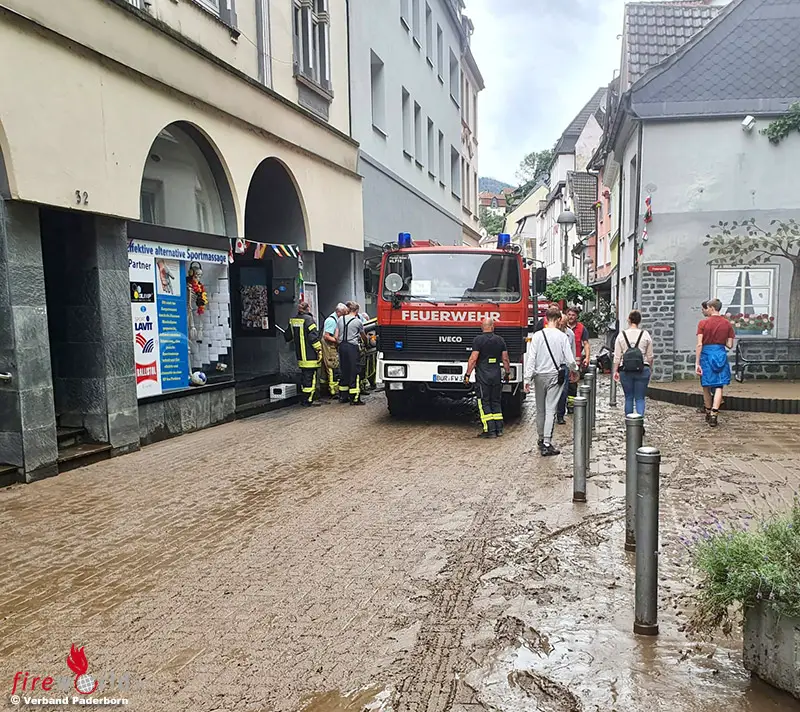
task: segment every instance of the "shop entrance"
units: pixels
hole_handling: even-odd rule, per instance
[[[54,402],[60,459],[66,454],[90,449],[89,444],[106,445],[109,441],[106,383],[107,375],[103,334],[103,309],[101,289],[94,215],[41,207],[39,212]]]
[[[294,246],[302,252],[306,247],[306,223],[301,199],[293,178],[282,162],[275,158],[268,158],[260,163],[251,180],[245,208],[245,242],[237,253],[231,269],[231,289],[233,342],[237,387],[237,412],[251,404],[263,404],[268,398],[269,386],[290,378],[296,368],[291,350],[277,326],[285,328],[296,308],[299,284],[299,262],[296,251],[277,247],[281,245]],[[302,254],[304,277],[313,281],[313,260],[311,255]]]

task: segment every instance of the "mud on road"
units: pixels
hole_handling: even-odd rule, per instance
[[[692,583],[679,536],[712,505],[724,516],[781,507],[800,483],[791,461],[800,448],[800,424],[793,419],[764,418],[757,438],[749,416],[729,414],[717,436],[727,446],[710,445],[707,432],[685,409],[654,404],[649,439],[666,453],[664,471],[661,637],[645,641],[632,637],[632,563],[623,552],[622,431],[616,414],[600,413],[600,433],[587,506],[571,504],[571,453],[544,461],[534,452],[533,403],[502,440],[476,441],[476,415],[466,404],[438,404],[422,421],[392,422],[378,393],[364,409],[329,404],[310,414],[293,409],[192,434],[43,482],[0,491],[0,625],[0,680],[10,681],[16,670],[66,675],[65,657],[72,643],[85,645],[91,671],[101,680],[109,671],[131,671],[130,709],[174,711],[360,710],[365,707],[426,712],[460,709],[542,710],[547,712],[651,710],[753,712],[791,708],[792,702],[750,679],[741,667],[738,640],[692,641],[682,632]]]

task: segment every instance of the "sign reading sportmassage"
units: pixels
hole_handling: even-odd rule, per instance
[[[129,240],[128,249],[131,311],[136,373],[137,396],[141,398],[190,387],[188,312],[191,307],[187,287],[187,272],[190,262],[227,264],[228,253],[224,251],[195,248],[176,245]]]

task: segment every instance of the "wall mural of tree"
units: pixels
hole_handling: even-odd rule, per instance
[[[792,266],[789,311],[789,338],[800,338],[800,226],[794,218],[787,221],[771,220],[769,231],[758,225],[755,218],[749,218],[742,221],[720,222],[712,228],[713,232],[707,235],[703,245],[708,247],[711,258],[709,264],[720,267],[750,267],[774,264],[780,260],[788,261]],[[744,289],[748,288],[747,284],[737,284],[735,288]],[[754,317],[764,317],[755,313]],[[771,327],[763,329],[771,331]]]

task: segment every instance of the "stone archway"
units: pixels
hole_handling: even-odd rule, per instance
[[[278,158],[270,157],[260,162],[251,179],[245,206],[245,235],[249,245],[245,254],[237,254],[231,271],[232,313],[237,382],[251,382],[255,386],[276,382],[296,369],[291,353],[276,325],[284,327],[295,310],[298,297],[297,285],[298,261],[293,257],[280,256],[268,249],[260,259],[256,253],[255,243],[293,244],[303,251],[307,244],[306,219],[303,200],[290,170]],[[313,255],[303,253],[304,279],[314,281]]]

